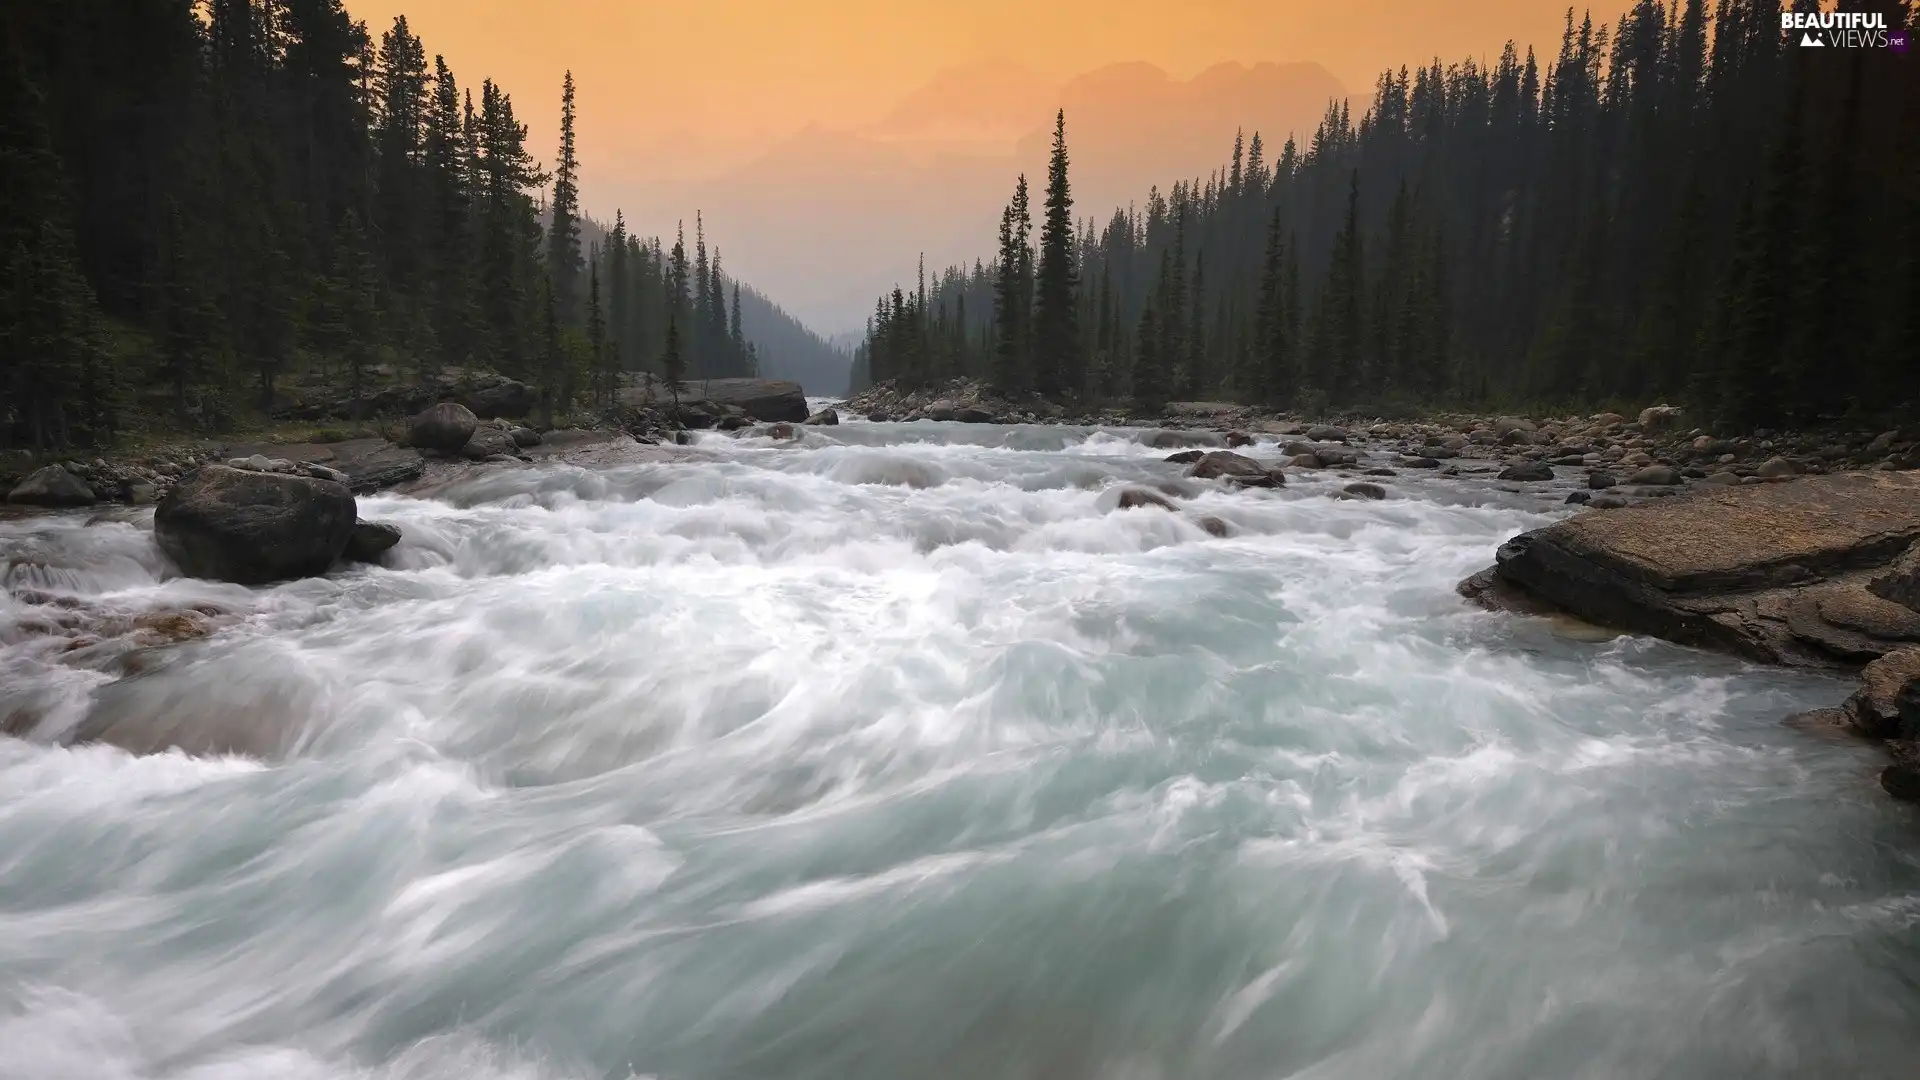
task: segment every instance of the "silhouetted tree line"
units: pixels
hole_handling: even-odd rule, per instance
[[[583,250],[571,74],[562,89],[562,137],[551,176],[532,158],[510,94],[490,81],[464,88],[399,17],[377,40],[335,0],[67,0],[6,5],[0,16],[0,445],[97,445],[159,413],[186,427],[221,430],[250,408],[270,408],[280,378],[319,370],[349,383],[355,400],[373,364],[424,373],[448,364],[496,370],[535,384],[551,408],[609,397],[617,370],[661,366],[672,327],[688,378],[749,373],[757,359],[741,333],[737,295],[697,227],[694,253],[630,235],[620,220],[604,246]]]
[[[1036,249],[1025,177],[1003,214],[997,256],[880,298],[856,359],[855,384],[977,376],[1010,389],[1155,407],[1169,400],[1220,397],[1300,409],[1436,404],[1566,406],[1675,398],[1734,425],[1765,426],[1899,414],[1920,398],[1920,62],[1887,49],[1802,48],[1784,34],[1774,0],[1641,1],[1609,29],[1569,13],[1558,53],[1544,63],[1510,45],[1490,69],[1474,61],[1384,73],[1356,125],[1345,103],[1333,103],[1304,149],[1289,138],[1276,156],[1256,132],[1220,169],[1095,222],[1072,225],[1063,116],[1058,119]],[[1845,8],[1881,12],[1893,30],[1909,25],[1909,3],[1846,3]]]

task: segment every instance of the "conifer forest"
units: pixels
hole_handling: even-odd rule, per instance
[[[1237,138],[1223,166],[1104,216],[1076,216],[1069,178],[1069,116],[1060,116],[1042,189],[1021,176],[1002,215],[993,258],[928,274],[878,300],[856,360],[855,384],[976,376],[1010,389],[1156,408],[1170,400],[1230,400],[1315,413],[1450,405],[1537,408],[1685,402],[1721,423],[1748,428],[1906,415],[1920,395],[1920,65],[1887,49],[1798,49],[1769,0],[1642,0],[1610,27],[1572,10],[1550,55],[1511,43],[1491,65],[1475,59],[1383,72],[1364,110],[1335,103],[1307,139]],[[1907,25],[1907,4],[1842,5],[1884,12],[1889,26]]]
[[[282,379],[317,376],[337,380],[357,399],[370,369],[416,373],[453,365],[524,379],[554,411],[607,402],[620,371],[661,370],[671,329],[687,378],[752,374],[760,359],[743,332],[743,285],[728,275],[698,220],[670,237],[634,235],[618,215],[609,227],[582,215],[573,77],[539,100],[560,112],[562,139],[550,157],[526,143],[525,102],[490,80],[463,80],[399,18],[378,33],[351,18],[340,0],[75,0],[8,6],[0,27],[0,444],[52,449],[106,445],[132,429],[219,433],[266,414]],[[826,354],[827,347],[745,286],[745,308],[790,350]]]

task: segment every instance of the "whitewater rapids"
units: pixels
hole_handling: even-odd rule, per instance
[[[1562,513],[1545,498],[1403,473],[1384,502],[1335,500],[1344,478],[1296,471],[1284,491],[1235,492],[1186,480],[1134,431],[852,422],[786,443],[708,435],[670,462],[491,469],[426,498],[363,498],[360,513],[404,528],[390,564],[257,590],[172,578],[141,511],[0,521],[0,717],[33,717],[32,737],[0,739],[0,1078],[7,1080],[459,1080],[663,1077],[673,1080],[1025,1080],[1912,1077],[1920,1062],[1920,818],[1878,792],[1872,749],[1779,720],[1845,696],[1846,684],[1465,607],[1451,589],[1508,537]],[[207,638],[148,649],[44,633],[50,610],[116,615],[195,608],[215,614]],[[248,752],[221,757],[58,742],[105,714],[125,731],[220,731]],[[1116,508],[1121,484],[1174,485],[1178,510]]]

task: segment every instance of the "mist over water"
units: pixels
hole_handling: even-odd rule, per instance
[[[1558,513],[1542,498],[1403,473],[1384,502],[1334,500],[1344,478],[1296,471],[1280,492],[1233,492],[1187,480],[1132,431],[853,422],[787,443],[709,435],[679,459],[589,470],[557,463],[479,473],[429,498],[363,498],[360,513],[405,529],[390,564],[256,590],[170,577],[145,511],[0,520],[0,718],[33,716],[33,737],[0,740],[0,1080],[314,1078],[994,1078],[1514,1078],[1911,1077],[1920,1026],[1920,818],[1877,791],[1873,749],[1779,723],[1846,695],[1842,680],[1768,671],[1642,639],[1587,640],[1549,622],[1472,611],[1451,590],[1505,539]],[[109,622],[193,607],[210,614],[209,637],[155,649],[113,634],[87,645],[45,630],[62,610]],[[188,735],[242,753],[194,756],[55,742],[62,734],[105,731],[124,744]],[[1116,509],[1123,484],[1173,485],[1179,510]]]

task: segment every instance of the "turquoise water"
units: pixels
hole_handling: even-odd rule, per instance
[[[1547,623],[1467,609],[1451,590],[1505,539],[1558,513],[1546,500],[1433,479],[1393,477],[1387,502],[1335,501],[1341,478],[1297,472],[1283,492],[1230,492],[1192,483],[1177,512],[1114,509],[1121,483],[1185,483],[1131,432],[851,423],[786,444],[708,436],[677,462],[491,471],[424,499],[363,499],[361,515],[404,527],[392,564],[258,591],[170,578],[140,512],[0,521],[0,716],[32,717],[31,737],[0,740],[0,1078],[221,1078],[1325,1078],[1912,1077],[1920,1033],[1920,816],[1879,794],[1871,748],[1780,724],[1782,715],[1843,698],[1842,681],[1765,671],[1644,640],[1578,641]],[[209,638],[146,652],[97,629],[116,617],[196,605],[213,614]],[[111,729],[119,741],[233,746],[230,757],[57,745],[63,733]]]

